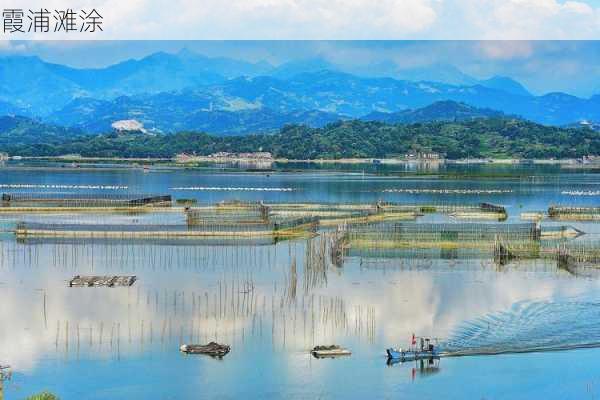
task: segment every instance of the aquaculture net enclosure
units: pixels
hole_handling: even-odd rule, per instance
[[[73,193],[51,192],[18,192],[14,193],[6,193],[2,194],[1,203],[1,207],[38,207],[42,206],[61,207],[130,207],[154,205],[167,206],[171,205],[172,199],[170,195],[142,194],[89,193]]]
[[[417,240],[421,239],[446,241],[475,240],[493,240],[497,239],[516,240],[537,240],[540,236],[539,227],[534,223],[516,223],[512,224],[500,223],[432,223],[399,222],[395,223],[386,223],[349,226],[350,239],[359,239],[363,238],[375,240]]]

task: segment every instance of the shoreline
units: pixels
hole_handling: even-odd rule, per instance
[[[186,166],[200,163],[217,164],[239,164],[250,165],[254,164],[261,165],[277,163],[286,164],[300,163],[313,164],[359,164],[382,165],[423,165],[432,164],[483,165],[487,164],[508,165],[562,165],[585,166],[600,166],[600,162],[596,163],[584,163],[579,159],[574,158],[558,159],[535,159],[513,158],[484,158],[462,159],[411,159],[389,158],[378,158],[374,157],[366,158],[315,159],[294,159],[280,158],[264,159],[242,158],[216,158],[205,156],[200,156],[184,161],[177,161],[175,157],[171,158],[151,157],[80,157],[58,156],[11,156],[8,161],[14,162],[25,161],[49,161],[70,163],[111,162],[117,163],[142,164],[164,163],[173,166]]]

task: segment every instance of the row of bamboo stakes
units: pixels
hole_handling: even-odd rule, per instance
[[[199,316],[187,315],[179,319],[174,316],[165,316],[161,319],[137,319],[133,321],[120,321],[91,323],[68,320],[57,320],[56,325],[54,343],[57,350],[62,348],[67,353],[73,349],[78,353],[82,349],[98,352],[108,352],[120,356],[122,342],[129,345],[128,351],[137,344],[141,350],[146,346],[159,344],[166,349],[172,349],[183,343],[207,342],[213,340],[223,340],[234,345],[243,345],[249,337],[262,340],[264,336],[270,340],[274,348],[284,348],[300,344],[308,349],[323,339],[350,337],[367,340],[371,344],[376,336],[376,309],[370,305],[353,305],[351,316],[345,300],[339,297],[305,297],[300,301],[291,305],[281,299],[271,298],[270,303],[264,295],[261,302],[247,308],[243,314],[231,319],[224,318],[215,311],[207,316]]]
[[[128,318],[96,323],[69,318],[56,320],[55,347],[68,350],[99,349],[120,355],[122,341],[144,345],[161,343],[172,344],[175,340],[204,341],[222,339],[243,343],[246,336],[270,336],[273,346],[285,346],[302,338],[301,342],[309,347],[322,337],[354,336],[372,341],[375,335],[376,313],[372,306],[357,304],[351,306],[353,313],[349,315],[349,306],[344,299],[317,294],[315,290],[326,287],[328,270],[340,267],[335,265],[335,257],[330,257],[338,236],[323,235],[303,243],[283,243],[277,246],[217,247],[181,246],[176,253],[170,245],[158,250],[153,246],[95,243],[90,246],[59,243],[43,243],[27,244],[2,241],[0,245],[0,266],[12,268],[43,268],[48,265],[59,270],[69,263],[75,270],[90,259],[104,258],[108,262],[89,267],[95,269],[112,269],[111,262],[120,260],[135,261],[151,259],[158,255],[156,266],[163,260],[168,264],[161,269],[169,271],[181,262],[189,263],[191,272],[196,270],[195,265],[215,261],[219,269],[226,265],[232,266],[229,279],[220,279],[205,291],[161,290],[142,286],[126,287]],[[281,268],[281,258],[289,260],[286,284],[282,285],[275,279],[270,295],[262,293],[265,284],[256,282],[255,274],[262,271],[252,268],[261,266],[271,272]],[[43,289],[42,293],[44,329],[49,330],[49,322],[48,296],[53,296],[53,290]],[[114,298],[123,295],[115,290],[109,297]],[[301,260],[301,272],[298,268],[297,259]],[[140,268],[135,264],[125,268]]]
[[[65,349],[67,354],[75,348],[78,355],[81,348],[107,351],[120,357],[122,342],[144,346],[160,344],[170,347],[176,343],[224,339],[235,344],[243,344],[248,336],[270,338],[273,346],[283,348],[300,340],[307,347],[326,337],[351,336],[373,341],[377,334],[377,309],[372,305],[348,303],[346,298],[316,294],[328,285],[328,272],[342,267],[348,243],[347,228],[341,227],[337,230],[323,233],[313,239],[265,246],[184,246],[86,241],[79,243],[44,242],[22,243],[0,240],[0,268],[45,268],[49,266],[58,270],[79,271],[84,264],[91,269],[155,270],[170,271],[176,268],[191,271],[209,271],[232,275],[231,279],[219,279],[214,286],[201,292],[160,290],[142,286],[127,289],[127,320],[117,319],[100,323],[60,318],[56,320],[55,347]],[[279,271],[283,269],[284,285],[275,280],[270,294],[260,293],[265,284],[256,281],[255,273]],[[43,290],[43,318],[45,331],[49,331],[47,298],[51,291]],[[597,244],[580,244],[577,251],[583,253]],[[230,267],[225,273],[223,267]]]

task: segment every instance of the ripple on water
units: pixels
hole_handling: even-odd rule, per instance
[[[450,355],[468,355],[547,351],[551,351],[590,347],[600,347],[600,302],[573,301],[569,302],[535,302],[525,301],[514,304],[509,310],[491,314],[463,323],[447,340],[440,344],[441,348]]]

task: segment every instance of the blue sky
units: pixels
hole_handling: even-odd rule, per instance
[[[535,94],[560,91],[586,97],[600,93],[600,41],[293,41],[67,41],[25,41],[5,43],[0,49],[0,54],[37,55],[48,61],[79,67],[101,67],[132,58],[140,58],[157,51],[176,52],[184,48],[210,56],[223,56],[255,62],[265,60],[275,65],[294,60],[319,57],[347,71],[364,74],[390,63],[401,77],[420,71],[435,71],[451,66],[478,79],[484,79],[496,75],[509,76],[519,81]],[[435,81],[435,74],[430,78]]]

